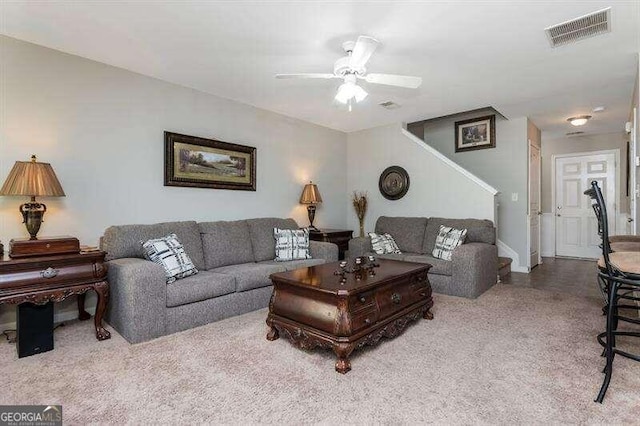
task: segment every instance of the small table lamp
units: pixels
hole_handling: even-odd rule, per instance
[[[35,196],[65,196],[63,189],[53,169],[49,163],[41,163],[36,161],[36,156],[33,155],[30,162],[25,162],[17,161],[10,172],[4,184],[0,190],[0,195],[5,196],[31,196],[30,202],[21,205],[19,209],[23,216],[23,220],[32,240],[37,240],[36,236],[43,220],[43,216],[46,211],[46,205],[36,201]]]
[[[304,186],[302,193],[300,197],[300,204],[307,204],[307,208],[310,224],[309,228],[313,230],[317,230],[313,223],[315,217],[316,205],[322,202],[322,199],[316,184],[310,183]]]

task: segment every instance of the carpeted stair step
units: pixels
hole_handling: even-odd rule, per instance
[[[503,278],[510,274],[511,270],[511,266],[512,260],[511,258],[503,257],[499,257],[498,262],[498,274],[499,278]]]

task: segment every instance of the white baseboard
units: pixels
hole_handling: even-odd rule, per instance
[[[511,271],[515,272],[530,273],[529,268],[525,266],[521,266],[519,255],[510,247],[501,240],[497,240],[496,244],[498,248],[498,255],[501,257],[507,257],[512,259]]]

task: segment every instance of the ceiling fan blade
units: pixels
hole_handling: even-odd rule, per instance
[[[297,74],[276,74],[276,79],[327,79],[338,78],[334,74],[324,73],[299,73]]]
[[[349,64],[351,68],[358,69],[363,68],[366,64],[376,49],[379,43],[375,38],[367,36],[359,36],[351,54]]]
[[[401,87],[410,88],[414,89],[419,87],[422,83],[422,77],[409,76],[386,74],[377,74],[373,73],[371,74],[367,74],[364,78],[367,82],[377,84],[381,84]]]

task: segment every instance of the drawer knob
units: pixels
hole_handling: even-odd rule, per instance
[[[401,301],[401,296],[397,293],[393,293],[391,297],[392,302],[396,304],[399,304]]]
[[[370,324],[371,322],[372,321],[368,318],[367,318],[364,320],[365,324]]]
[[[360,296],[359,300],[361,303],[365,303],[366,300],[364,296]]]
[[[419,282],[423,281],[424,277],[422,276],[418,276],[417,279],[418,283]]]
[[[44,278],[48,279],[53,278],[57,276],[59,272],[60,271],[51,267],[50,267],[45,270],[40,272],[40,275]]]

